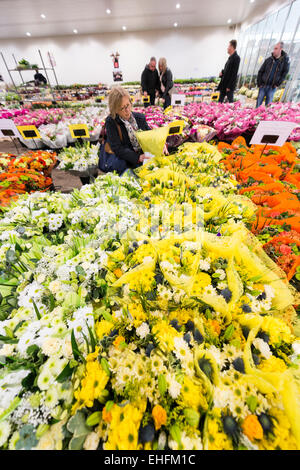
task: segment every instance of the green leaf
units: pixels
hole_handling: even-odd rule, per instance
[[[113,322],[113,318],[109,312],[105,310],[102,313],[103,318],[107,321],[112,322]]]
[[[235,328],[233,324],[232,324],[228,326],[225,331],[223,336],[224,340],[230,340],[230,339],[232,336],[235,330]]]
[[[38,309],[36,304],[34,300],[32,299],[33,306],[37,317],[39,321],[41,318],[41,316]]]
[[[246,402],[252,414],[253,413],[254,413],[258,405],[258,402],[256,397],[252,395],[247,398]]]
[[[64,368],[60,374],[59,374],[55,380],[60,383],[62,383],[66,381],[72,374],[73,370],[70,366],[70,363],[68,363]]]
[[[82,435],[82,436],[75,437],[75,436],[70,440],[68,448],[70,449],[68,450],[81,450],[86,439],[86,435]]]
[[[105,371],[108,376],[110,376],[110,371],[108,361],[103,357],[102,357],[100,362],[103,369]]]
[[[175,424],[171,426],[170,430],[170,434],[173,440],[174,440],[179,444],[177,445],[181,446],[181,433],[180,428],[176,425]]]
[[[13,339],[7,336],[0,335],[0,341],[1,341],[8,344],[16,344],[20,341],[17,339]]]
[[[162,397],[164,395],[167,389],[167,384],[165,376],[162,374],[161,373],[158,377],[158,383],[159,391]]]
[[[74,437],[85,436],[90,432],[90,428],[86,425],[86,419],[84,413],[80,411],[77,411],[75,415],[71,417],[67,425],[67,427],[68,431],[75,435],[74,436]]]
[[[17,397],[11,402],[11,403],[7,409],[0,415],[0,422],[4,421],[13,411],[17,408],[21,401],[21,398]]]
[[[71,342],[72,350],[74,358],[76,361],[80,358],[81,354],[78,347],[75,337],[74,331],[72,328],[71,337]]]
[[[87,328],[89,333],[90,339],[90,341],[92,352],[95,352],[96,346],[96,340],[92,331],[90,327],[86,321]]]

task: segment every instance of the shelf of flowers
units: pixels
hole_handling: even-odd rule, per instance
[[[220,161],[226,158],[214,147],[206,143],[186,143],[168,157],[158,156],[136,171],[136,176],[107,174],[71,194],[37,193],[23,196],[4,210],[0,228],[1,296],[0,321],[0,444],[2,449],[97,449],[113,450],[160,449],[300,449],[299,367],[299,325],[294,307],[299,296],[282,271],[263,251],[261,243],[251,232],[256,216],[256,205],[247,197],[239,194],[239,183]]]

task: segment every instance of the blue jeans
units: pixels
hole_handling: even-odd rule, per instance
[[[274,94],[275,92],[275,88],[273,88],[270,86],[263,86],[261,87],[260,87],[258,96],[257,101],[256,108],[260,106],[263,102],[264,98],[266,98],[265,103],[267,105],[273,101]]]

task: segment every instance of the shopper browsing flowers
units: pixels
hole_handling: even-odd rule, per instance
[[[101,146],[100,151],[99,168],[105,172],[115,171],[121,175],[127,168],[135,168],[142,164],[146,157],[143,153],[135,134],[139,130],[150,130],[144,115],[132,111],[132,105],[129,93],[121,87],[116,87],[111,90],[109,97],[109,115],[106,120],[105,125],[106,133],[105,140]]]

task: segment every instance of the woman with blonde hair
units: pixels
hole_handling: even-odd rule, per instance
[[[110,91],[108,99],[109,111],[109,115],[106,119],[102,135],[103,140],[100,147],[99,168],[105,172],[111,172],[115,171],[120,175],[129,168],[135,168],[141,165],[146,158],[137,140],[135,133],[138,130],[150,130],[144,115],[140,113],[132,112],[132,102],[128,91],[120,86],[116,86]]]
[[[167,63],[166,58],[163,57],[159,59],[158,65],[160,77],[160,84],[161,88],[160,95],[163,100],[164,104],[163,106],[165,110],[171,103],[171,98],[170,91],[173,87],[174,86],[172,74],[171,70],[167,67]]]

